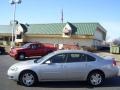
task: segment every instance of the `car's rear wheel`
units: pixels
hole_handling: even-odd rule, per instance
[[[26,86],[29,87],[34,85],[37,81],[37,77],[35,73],[31,71],[27,71],[23,72],[20,76],[20,80],[19,78],[21,84]]]
[[[88,75],[88,79],[87,79],[89,84],[93,86],[98,86],[102,84],[104,80],[104,76],[103,73],[96,71],[94,72],[93,72]]]
[[[25,54],[24,53],[20,53],[19,55],[18,53],[18,59],[23,60],[25,59]]]

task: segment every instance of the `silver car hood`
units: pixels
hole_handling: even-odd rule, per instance
[[[11,66],[20,67],[25,67],[30,66],[34,64],[35,64],[34,61],[35,60],[30,60],[28,61],[24,61],[17,63],[16,63],[13,65]]]

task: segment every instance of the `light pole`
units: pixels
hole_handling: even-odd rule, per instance
[[[15,19],[16,11],[16,5],[21,3],[21,0],[10,0],[9,3],[14,6],[13,18],[12,29],[12,37],[11,48],[15,47],[14,46],[14,33],[16,21]]]

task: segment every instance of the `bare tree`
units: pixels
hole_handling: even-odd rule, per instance
[[[116,39],[114,39],[112,43],[115,45],[116,45],[120,46],[120,37]]]

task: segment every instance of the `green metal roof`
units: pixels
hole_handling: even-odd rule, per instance
[[[72,23],[74,24],[72,25],[76,27],[76,31],[75,34],[80,35],[93,35],[96,30],[97,24],[98,23]]]
[[[58,34],[56,35],[62,34],[63,30],[63,29],[67,23],[50,23],[52,24],[31,24],[28,26],[28,30],[27,34],[40,34],[51,35]],[[69,23],[68,21],[69,26],[70,25],[72,29],[72,34],[75,35],[94,35],[95,32],[97,28],[99,28],[105,32],[106,34],[106,30],[98,23]]]
[[[29,24],[26,34],[31,34],[29,35],[34,34],[35,34],[39,35],[37,34],[48,35],[61,35],[63,32],[63,28],[64,28],[66,24],[69,24],[72,29],[72,35],[94,35],[95,32],[97,28],[100,28],[106,35],[106,30],[98,23],[71,23],[67,22],[67,23],[57,23],[43,24]],[[13,31],[11,29],[13,28],[9,25],[0,25],[0,32],[1,36],[3,34],[9,34]]]
[[[57,23],[53,24],[31,24],[28,26],[28,30],[27,34],[62,34],[62,31],[64,27],[66,24],[62,24]]]

